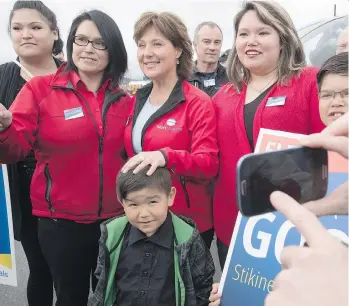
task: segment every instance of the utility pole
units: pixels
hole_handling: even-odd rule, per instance
[[[336,14],[336,4],[334,4],[334,17],[338,16]]]

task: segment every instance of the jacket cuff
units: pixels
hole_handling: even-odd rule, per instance
[[[167,155],[165,151],[167,149],[162,149],[158,151],[163,155],[163,156],[165,160],[165,168],[168,164],[168,159]]]
[[[4,132],[0,133],[0,143],[6,143],[8,138],[9,138],[9,136],[11,133],[12,127],[12,123]]]

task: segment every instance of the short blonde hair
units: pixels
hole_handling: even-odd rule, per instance
[[[235,43],[239,27],[241,20],[246,13],[251,10],[255,11],[261,22],[270,26],[276,30],[280,38],[280,43],[282,48],[280,53],[279,64],[277,68],[278,83],[282,85],[287,85],[292,77],[299,74],[306,65],[305,56],[302,44],[292,20],[284,8],[277,3],[269,1],[247,1],[242,9],[235,17],[234,23],[235,39],[233,47],[228,60],[228,78],[239,93],[242,90],[243,84],[247,84],[250,80],[250,72],[242,64],[238,57]]]
[[[133,37],[136,43],[138,42],[149,27],[153,27],[159,31],[171,42],[174,47],[179,49],[182,51],[177,68],[177,76],[187,79],[193,74],[193,50],[192,45],[187,28],[181,19],[175,14],[167,12],[158,13],[152,12],[147,12],[142,14],[135,24],[134,29],[134,35]]]

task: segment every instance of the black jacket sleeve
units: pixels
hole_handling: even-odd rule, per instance
[[[190,261],[192,273],[192,277],[196,298],[196,306],[207,306],[209,303],[209,298],[212,288],[213,278],[215,271],[214,263],[210,251],[199,234],[194,242],[190,252]]]

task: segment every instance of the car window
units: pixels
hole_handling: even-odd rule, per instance
[[[321,20],[308,25],[299,29],[298,30],[298,34],[300,38],[301,38],[316,28],[320,25],[329,20]]]
[[[340,34],[348,25],[348,15],[343,17],[337,18],[322,24],[317,27],[309,32],[301,38],[302,40],[306,57],[307,65],[310,65],[320,67],[331,56],[335,55],[336,51],[337,39]]]

